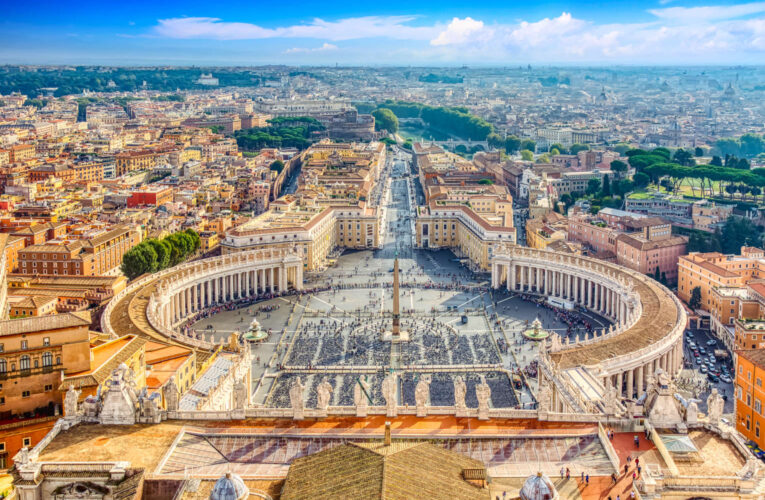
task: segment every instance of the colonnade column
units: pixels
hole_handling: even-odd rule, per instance
[[[627,373],[627,393],[626,397],[628,398],[632,398],[634,393],[635,393],[634,386],[634,369],[630,369]]]

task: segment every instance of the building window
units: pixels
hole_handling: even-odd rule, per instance
[[[30,397],[30,391],[26,390],[28,391],[22,391],[22,396],[23,398],[27,398]]]
[[[53,357],[51,353],[49,352],[45,352],[42,357],[43,366],[51,366],[53,362]]]
[[[31,437],[24,437],[22,443],[23,447],[30,447],[31,445]]]
[[[26,340],[22,340],[21,343],[21,350],[25,350],[28,349],[28,341]]]
[[[20,370],[29,370],[30,368],[30,357],[27,355],[25,355],[20,358]]]
[[[44,388],[45,392],[48,392],[53,390],[53,385],[51,384],[46,384]]]
[[[760,400],[756,399],[755,398],[754,408],[755,412],[760,413],[761,413],[761,404]]]

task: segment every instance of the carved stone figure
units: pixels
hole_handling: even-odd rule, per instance
[[[489,411],[489,403],[491,396],[491,390],[489,386],[486,382],[485,378],[482,374],[480,384],[476,385],[476,395],[478,402],[478,418],[481,420],[487,420],[489,417],[488,413]]]
[[[170,377],[168,383],[164,386],[163,391],[163,395],[165,402],[166,409],[169,411],[177,411],[179,402],[179,393],[177,385],[175,383],[174,377]]]
[[[360,379],[354,386],[354,402],[356,409],[356,415],[360,417],[364,417],[367,415],[368,403],[369,386],[365,379]]]
[[[462,376],[457,376],[454,380],[454,389],[455,405],[458,411],[466,409],[466,403],[465,401],[467,389],[466,385]]]
[[[290,402],[293,412],[293,418],[297,420],[303,419],[304,415],[304,403],[303,399],[304,389],[304,385],[301,381],[301,377],[296,377],[290,386],[289,393]]]
[[[381,390],[382,390],[382,394],[386,402],[386,412],[388,417],[395,417],[397,414],[397,378],[395,373],[391,373],[383,379]]]
[[[430,376],[422,376],[418,382],[415,389],[415,399],[417,410],[417,417],[423,417],[427,415],[427,407],[429,403],[430,395],[430,391],[429,387],[431,382]]]
[[[136,407],[138,400],[135,390],[135,383],[132,377],[132,372],[124,363],[114,370],[108,383],[109,387],[104,397],[99,418],[100,424],[119,425],[131,425],[135,423],[136,413]]]
[[[613,385],[610,385],[606,391],[604,398],[604,404],[606,415],[619,416],[621,413],[619,406],[619,399],[620,399],[618,391]]]
[[[30,460],[29,455],[29,451],[28,447],[23,447],[14,458],[15,462],[21,465],[26,465]]]
[[[328,381],[325,376],[322,381],[317,388],[317,408],[322,411],[326,412],[330,402],[333,390],[332,386]]]
[[[549,384],[545,384],[538,392],[537,397],[538,406],[538,410],[543,412],[547,412],[551,410],[552,396],[552,392]]]
[[[669,375],[663,370],[659,369],[656,374],[656,379],[658,380],[658,384],[660,388],[669,388],[671,384],[671,379]]]
[[[246,408],[249,404],[247,392],[247,387],[243,378],[235,383],[233,387],[233,405],[234,409],[238,410],[242,410]]]
[[[74,417],[79,414],[78,405],[79,398],[81,391],[74,388],[73,384],[69,384],[69,388],[66,394],[64,404],[66,417]]]
[[[710,425],[718,425],[723,412],[724,401],[718,392],[716,388],[714,388],[707,399],[707,413]]]
[[[688,405],[686,409],[685,421],[687,425],[694,424],[698,423],[698,406],[695,401],[691,401]]]

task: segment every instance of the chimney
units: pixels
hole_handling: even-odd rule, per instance
[[[387,447],[391,445],[391,424],[389,421],[385,421],[385,430],[384,443]]]

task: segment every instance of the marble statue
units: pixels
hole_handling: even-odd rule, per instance
[[[691,401],[688,405],[686,409],[685,421],[687,425],[696,424],[698,421],[698,412],[699,412],[697,403],[695,401]]]
[[[174,377],[170,377],[168,383],[164,386],[163,391],[163,395],[165,402],[166,409],[169,411],[177,411],[179,403],[179,392],[176,384],[175,383]]]
[[[537,407],[538,411],[545,412],[551,411],[552,403],[552,392],[549,384],[545,384],[538,392],[537,397]]]
[[[466,384],[462,376],[457,376],[454,380],[454,391],[455,405],[457,409],[458,413],[463,412],[466,408],[466,403],[465,401],[467,389]]]
[[[78,407],[78,403],[81,390],[75,389],[73,384],[69,384],[69,388],[66,394],[64,402],[65,412],[66,417],[74,417],[79,414]]]
[[[293,412],[293,418],[297,420],[303,419],[304,413],[304,403],[303,399],[304,389],[304,383],[303,385],[299,376],[290,384],[289,393],[290,402]]]
[[[15,462],[21,465],[26,465],[30,460],[28,447],[23,447],[14,458]]]
[[[354,404],[356,408],[356,415],[360,417],[364,417],[367,415],[368,403],[369,386],[365,379],[360,378],[354,386]]]
[[[244,377],[236,382],[233,387],[233,408],[237,410],[241,410],[245,409],[248,405],[247,385],[245,384]]]
[[[330,402],[333,390],[332,385],[328,382],[327,377],[324,377],[322,381],[317,388],[317,408],[322,411],[326,412]]]
[[[619,399],[620,399],[618,391],[613,385],[610,385],[606,391],[604,398],[604,404],[606,415],[619,416],[621,413],[619,406]]]
[[[478,402],[478,418],[482,420],[487,420],[489,417],[488,413],[489,411],[489,403],[491,396],[491,390],[489,386],[486,382],[485,378],[482,374],[480,384],[476,385],[476,395]]]
[[[669,375],[663,370],[659,369],[656,376],[660,388],[669,388],[671,384],[671,379]]]
[[[724,405],[724,401],[715,387],[712,391],[707,399],[707,413],[710,425],[719,425],[720,419],[722,416]]]
[[[100,424],[113,425],[131,425],[135,423],[138,399],[135,389],[135,383],[132,371],[123,363],[116,369],[112,373],[111,377],[108,382],[108,389],[104,396],[99,418]]]
[[[391,373],[383,379],[381,390],[386,403],[386,413],[388,417],[395,417],[397,414],[397,394],[398,390],[397,383],[397,378],[395,373]]]
[[[415,388],[415,399],[418,417],[423,417],[427,415],[427,407],[429,403],[430,395],[430,386],[431,380],[430,376],[421,376]]]

